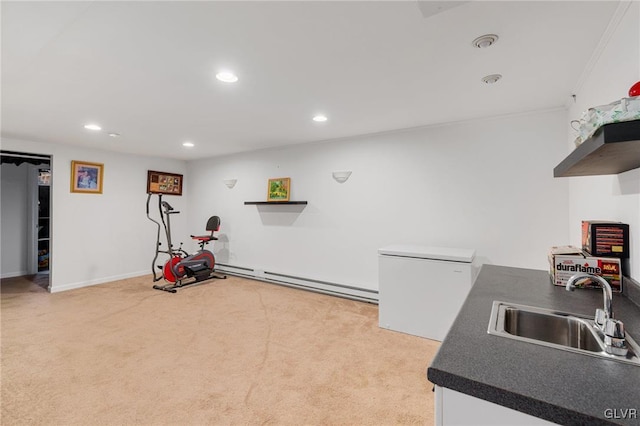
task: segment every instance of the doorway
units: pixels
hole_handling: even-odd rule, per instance
[[[2,241],[2,252],[1,279],[19,277],[32,281],[37,286],[50,290],[51,232],[51,156],[47,155],[1,150],[0,155],[2,171],[1,211],[3,236]]]

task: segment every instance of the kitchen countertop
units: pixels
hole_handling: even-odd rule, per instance
[[[579,289],[569,293],[562,287],[552,285],[547,271],[487,265],[483,265],[476,281],[449,332],[427,372],[428,379],[435,384],[560,424],[611,424],[640,425],[640,366],[632,365],[487,334],[493,300],[509,302],[592,316],[603,304],[603,295],[600,289]],[[627,298],[619,294],[613,294],[613,315],[624,322],[626,331],[636,342],[640,342],[640,309]],[[619,417],[622,409],[636,409],[637,419],[606,419],[605,410],[616,409]]]

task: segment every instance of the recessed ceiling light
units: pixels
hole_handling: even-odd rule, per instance
[[[327,117],[324,115],[317,115],[313,117],[313,121],[318,122],[323,122],[327,121]]]
[[[488,34],[479,37],[475,39],[472,43],[473,46],[477,48],[485,48],[489,47],[497,42],[498,38],[498,36],[494,34]]]
[[[184,142],[182,145],[185,147],[190,148],[195,146],[194,143],[190,142]]]
[[[83,127],[86,129],[96,131],[100,131],[101,129],[102,128],[98,125],[94,124],[88,124]]]
[[[221,81],[224,82],[231,83],[236,82],[238,81],[238,77],[234,74],[230,72],[220,72],[216,74],[216,78]]]
[[[108,136],[115,138],[120,137],[120,134],[119,133],[111,132],[113,133],[109,133]]]
[[[489,75],[482,78],[482,81],[487,84],[493,84],[500,80],[502,77],[502,75],[498,74],[491,74],[493,75]]]

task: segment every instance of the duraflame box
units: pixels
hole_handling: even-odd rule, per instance
[[[629,258],[629,225],[619,222],[597,221],[582,221],[582,249],[589,254],[593,256],[604,257],[615,257],[623,259]]]
[[[616,258],[592,257],[578,248],[570,246],[562,246],[560,247],[552,247],[549,253],[548,257],[550,265],[550,276],[553,284],[559,286],[565,286],[569,278],[578,273],[587,273],[601,276],[610,284],[614,292],[622,292],[622,281],[621,264],[620,259]],[[587,288],[601,288],[598,283],[587,280],[586,282],[582,282],[578,287]]]

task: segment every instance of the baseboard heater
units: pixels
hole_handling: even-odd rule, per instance
[[[228,274],[285,286],[340,297],[376,304],[378,304],[378,291],[340,284],[283,274],[226,264],[216,263],[216,271],[223,272]]]

